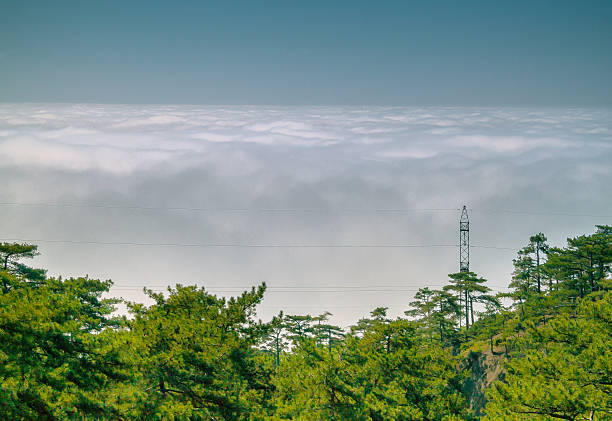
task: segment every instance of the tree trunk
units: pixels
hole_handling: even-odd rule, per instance
[[[594,276],[593,261],[593,257],[592,253],[590,253],[589,260],[589,271],[590,289],[591,294],[594,290]]]
[[[474,322],[473,303],[473,300],[471,296],[470,298],[470,307],[471,323],[473,326]]]
[[[277,334],[276,339],[276,367],[277,369],[279,365],[280,347],[279,338],[279,334]]]
[[[469,318],[469,305],[468,292],[466,289],[465,294],[465,305],[466,323],[466,330],[468,329],[470,325]]]
[[[462,296],[461,292],[458,293],[459,303],[459,307],[461,310],[462,304]],[[459,328],[463,327],[462,326],[462,318],[460,314],[459,315]]]
[[[539,253],[540,249],[539,245],[536,245],[536,254],[537,274],[537,286],[538,294],[542,293],[541,292],[541,287],[540,268],[540,258]]]

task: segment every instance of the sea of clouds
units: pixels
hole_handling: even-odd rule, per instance
[[[0,104],[0,208],[3,238],[88,240],[112,242],[263,244],[453,244],[457,242],[458,210],[465,203],[470,209],[474,244],[519,248],[535,232],[544,231],[553,243],[561,245],[568,236],[593,231],[595,224],[612,224],[612,109],[562,109],[351,107],[188,106],[61,104]],[[270,292],[261,309],[265,318],[285,306],[289,312],[316,313],[329,308],[340,323],[349,323],[375,306],[390,306],[392,314],[402,314],[412,292],[321,292],[327,287],[357,285],[370,288],[385,285],[409,288],[445,283],[447,273],[457,270],[457,250],[451,248],[423,249],[213,248],[41,243],[36,263],[49,268],[52,274],[88,274],[131,287],[114,292],[138,300],[142,295],[130,286],[156,286],[179,282],[229,289],[267,281],[270,287],[284,286],[318,288],[317,292]],[[490,280],[491,286],[500,290],[508,283],[514,251],[473,248],[471,268]],[[175,207],[205,208],[209,211],[166,209]],[[94,205],[102,207],[53,206],[49,204]]]

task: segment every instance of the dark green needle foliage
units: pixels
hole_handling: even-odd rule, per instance
[[[71,278],[67,279],[43,278],[44,272],[34,271],[36,283],[31,283],[33,270],[10,260],[19,255],[15,253],[8,259],[7,270],[0,272],[4,287],[0,299],[0,411],[5,419],[64,419],[78,416],[107,417],[111,418],[118,415],[116,409],[100,398],[104,391],[129,378],[125,363],[115,342],[114,333],[119,326],[119,321],[111,317],[116,300],[103,299],[102,295],[109,289],[110,283],[86,278]],[[14,247],[3,247],[3,251],[19,249],[31,253],[35,248],[18,245]],[[22,253],[20,257],[32,257]]]
[[[317,316],[280,313],[266,323],[256,320],[256,307],[264,300],[265,284],[230,299],[213,295],[199,287],[178,285],[161,294],[146,290],[149,303],[126,303],[128,314],[116,317],[119,301],[103,298],[113,283],[86,278],[48,278],[45,270],[31,267],[23,262],[39,253],[35,245],[2,243],[0,247],[0,419],[15,420],[373,420],[583,420],[600,421],[612,419],[612,227],[601,225],[591,234],[569,238],[564,246],[549,246],[543,233],[534,234],[516,256],[508,291],[493,295],[484,278],[472,272],[450,273],[448,285],[439,290],[422,287],[406,302],[405,317],[392,317],[388,307],[378,307],[346,329],[333,323],[333,315],[327,311]]]
[[[257,347],[258,341],[268,332],[268,326],[253,321],[255,306],[262,300],[265,285],[244,293],[238,297],[227,300],[210,294],[202,288],[178,286],[169,289],[167,295],[148,291],[148,296],[154,300],[154,304],[148,307],[137,304],[129,304],[134,318],[128,322],[140,388],[135,414],[140,419],[248,419],[251,415],[263,413],[271,391],[270,381],[271,371]]]
[[[32,258],[38,254],[36,245],[15,243],[8,243],[4,242],[0,244],[0,261],[2,265],[2,269],[6,271],[11,271],[17,263],[19,259],[28,258]]]
[[[606,292],[601,299],[595,300],[588,299],[581,302],[575,314],[562,314],[542,324],[530,324],[515,345],[512,358],[507,364],[507,374],[504,382],[497,382],[489,392],[491,400],[487,406],[487,419],[496,420],[516,419],[535,420],[563,419],[568,420],[608,420],[612,418],[612,293]]]

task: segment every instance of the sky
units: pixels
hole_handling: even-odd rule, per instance
[[[510,281],[513,257],[533,233],[544,232],[553,245],[562,246],[568,237],[593,232],[596,224],[612,224],[612,1],[474,1],[372,2],[368,1],[96,2],[28,2],[3,0],[0,5],[0,238],[39,243],[41,254],[31,264],[49,269],[50,276],[86,275],[114,281],[112,295],[143,301],[142,286],[159,290],[177,282],[203,286],[216,294],[231,295],[264,281],[270,287],[258,312],[265,321],[282,309],[287,313],[333,313],[333,322],[346,326],[378,306],[386,306],[393,317],[403,314],[418,287],[441,287],[458,267],[458,225],[461,206],[468,206],[471,224],[471,269],[487,279],[493,291],[503,291]]]
[[[0,2],[0,102],[63,102],[161,104],[363,105],[454,106],[563,106],[604,107],[612,106],[612,3],[608,1],[386,1],[183,1],[179,2],[141,1],[4,1]]]

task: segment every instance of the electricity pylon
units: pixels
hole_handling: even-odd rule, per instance
[[[470,253],[469,244],[469,220],[466,206],[464,204],[462,211],[460,221],[459,240],[460,262],[459,269],[460,267],[460,272],[469,272],[469,251]]]
[[[459,258],[460,256],[459,266],[460,272],[469,272],[469,221],[467,209],[464,204],[462,211],[460,219],[459,230]],[[459,291],[458,296],[460,309],[463,304],[462,301],[463,301],[461,293]],[[459,317],[459,326],[461,329],[461,322],[463,318]]]

